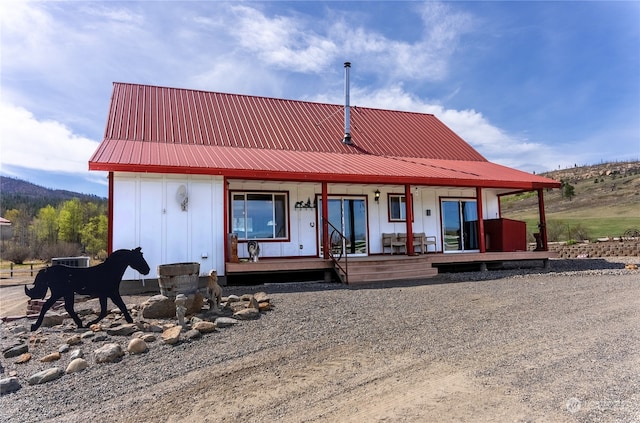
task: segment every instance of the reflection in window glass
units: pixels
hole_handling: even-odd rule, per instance
[[[233,232],[237,233],[239,239],[264,239],[287,238],[287,194],[261,193],[234,193],[232,196],[232,228]]]
[[[389,195],[389,199],[390,221],[402,221],[406,220],[406,197],[403,195],[395,195],[391,194],[393,195]]]

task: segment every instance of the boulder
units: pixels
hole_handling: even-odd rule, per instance
[[[199,313],[203,307],[204,303],[204,297],[201,293],[197,292],[194,294],[188,296],[186,303],[187,310],[186,313],[188,315]]]
[[[77,358],[82,358],[84,357],[84,353],[79,349],[77,349],[73,351],[70,353],[69,359],[73,360]]]
[[[143,339],[139,338],[135,338],[131,339],[128,345],[127,350],[130,354],[140,354],[145,352],[148,351],[148,347],[146,342]]]
[[[137,325],[132,323],[125,324],[119,325],[112,328],[108,328],[106,331],[108,335],[117,336],[128,336],[132,334],[138,330]]]
[[[94,357],[95,363],[110,363],[115,362],[120,360],[124,353],[120,345],[115,343],[110,343],[99,348],[94,351]]]
[[[259,292],[255,294],[254,293],[254,297],[259,303],[266,302],[270,302],[270,297],[264,292]]]
[[[69,364],[66,369],[66,373],[68,374],[78,372],[83,370],[89,367],[89,366],[88,362],[84,359],[79,357],[74,359],[73,359]]]
[[[21,384],[19,382],[17,377],[8,377],[10,378],[0,379],[0,395],[3,395],[15,392],[21,388]]]
[[[61,314],[52,312],[47,312],[42,322],[42,326],[45,327],[50,327],[60,325],[64,322],[65,316]]]
[[[184,335],[185,339],[190,340],[194,340],[199,338],[202,337],[202,333],[199,331],[195,329],[191,329],[184,333]]]
[[[182,328],[181,326],[175,326],[165,330],[162,334],[162,339],[164,343],[172,345],[177,344],[180,339],[180,335]]]
[[[37,373],[28,378],[28,384],[33,385],[42,384],[56,379],[62,376],[64,373],[61,368],[55,367],[53,368],[47,369]]]
[[[27,352],[28,352],[28,345],[26,344],[19,344],[8,348],[3,351],[3,354],[4,358],[11,358],[19,356]]]
[[[222,328],[232,326],[238,324],[238,320],[228,317],[220,317],[215,320],[215,324],[217,328]]]
[[[254,308],[246,308],[233,313],[233,317],[240,320],[251,320],[258,319],[260,316],[260,312],[258,309]]]
[[[213,332],[216,330],[216,324],[212,322],[206,321],[199,321],[193,325],[193,329],[197,329],[200,333],[204,334],[208,333]]]
[[[142,316],[147,319],[170,318],[175,317],[176,314],[175,301],[163,295],[156,295],[151,297],[142,304]]]

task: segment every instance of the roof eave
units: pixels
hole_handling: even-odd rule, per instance
[[[487,180],[468,178],[447,178],[395,176],[383,175],[360,175],[333,173],[311,173],[263,170],[250,170],[207,167],[208,168],[159,165],[144,165],[89,162],[89,170],[98,171],[144,173],[206,175],[240,179],[303,182],[322,182],[393,185],[403,185],[440,186],[485,188],[500,189],[527,190],[560,188],[560,183],[555,181],[546,182],[530,181],[505,181]]]

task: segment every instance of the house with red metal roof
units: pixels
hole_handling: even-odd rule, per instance
[[[345,105],[338,105],[115,82],[103,140],[89,162],[89,169],[109,172],[109,250],[141,246],[151,267],[166,263],[199,262],[202,276],[215,269],[221,277],[241,272],[334,267],[344,280],[356,280],[356,263],[363,262],[371,269],[374,261],[415,257],[438,262],[495,261],[509,258],[493,254],[509,253],[511,258],[547,258],[543,190],[561,186],[555,181],[490,162],[432,114],[349,106],[347,84]],[[537,252],[527,252],[525,223],[501,218],[500,195],[527,191],[538,192],[541,228]],[[260,249],[258,259],[249,261],[248,241],[257,241]],[[405,278],[425,276],[428,272],[398,275]],[[377,279],[371,274],[359,277],[362,282]],[[128,273],[130,280],[139,276]]]

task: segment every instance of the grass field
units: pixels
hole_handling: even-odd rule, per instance
[[[620,237],[629,229],[640,229],[640,175],[635,169],[640,168],[640,162],[607,164],[564,170],[544,175],[555,179],[567,181],[575,187],[575,196],[571,199],[565,198],[560,189],[545,192],[544,197],[548,232],[560,232],[558,241],[575,239],[572,235],[578,232],[587,234],[587,238],[593,240],[606,237]],[[528,234],[538,232],[538,210],[537,195],[534,191],[522,194],[508,196],[501,198],[501,208],[504,217],[526,221]],[[634,170],[623,173],[620,169],[631,166]],[[606,175],[607,171],[614,173]]]

